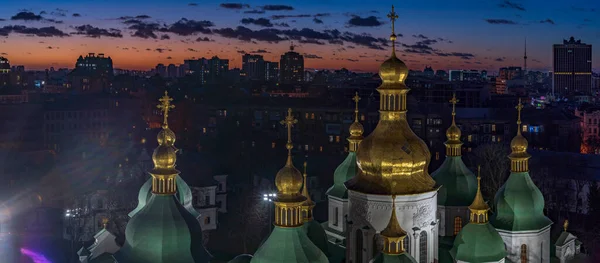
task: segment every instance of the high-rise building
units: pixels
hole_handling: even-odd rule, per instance
[[[569,40],[563,40],[563,44],[557,44],[553,45],[553,94],[558,95],[584,94],[587,95],[591,94],[592,86],[592,46],[584,43],[571,37]]]
[[[8,86],[10,82],[10,76],[11,68],[8,59],[4,58],[5,57],[0,57],[0,88],[3,88]]]
[[[475,70],[450,70],[449,73],[449,81],[476,81],[481,80],[481,74],[479,71]]]
[[[295,84],[302,83],[304,78],[304,60],[302,55],[294,51],[294,45],[292,44],[289,51],[282,55],[280,61],[280,79],[281,83],[286,84]]]
[[[523,76],[523,72],[521,67],[518,67],[513,66],[509,67],[506,67],[500,68],[499,73],[499,77],[503,79],[504,80],[512,80]]]
[[[105,57],[103,53],[99,53],[96,57],[95,53],[90,53],[85,57],[80,56],[77,60],[75,70],[80,73],[100,76],[109,77],[113,76],[113,63],[111,57]]]
[[[84,57],[80,56],[77,60],[74,70],[68,75],[68,86],[73,90],[80,92],[96,92],[109,91],[111,87],[111,82],[114,75],[113,62],[110,56],[106,57],[101,53],[97,55],[94,53],[90,53]]]
[[[167,77],[171,78],[175,78],[178,77],[178,71],[177,66],[173,64],[169,64],[167,67]]]
[[[167,70],[165,65],[161,63],[162,64],[158,64],[155,68],[155,72],[162,77],[166,77],[167,75]]]
[[[257,80],[264,81],[266,76],[265,69],[265,62],[262,55],[244,54],[242,57],[242,73],[247,79],[252,80]]]
[[[265,79],[268,81],[275,81],[278,79],[279,73],[279,64],[280,63],[276,62],[265,61]]]
[[[227,76],[227,73],[229,69],[229,60],[227,59],[221,59],[216,56],[215,56],[208,60],[209,75],[208,79],[214,82],[222,78]]]

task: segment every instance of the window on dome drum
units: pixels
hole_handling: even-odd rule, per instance
[[[462,227],[462,218],[460,217],[455,217],[454,222],[454,235],[456,235],[461,231]]]
[[[333,221],[334,219],[333,224],[334,226],[338,226],[339,220],[339,209],[340,208],[336,207],[334,209]]]
[[[527,244],[526,246],[526,244],[522,244],[521,247],[521,263],[528,263]]]
[[[378,235],[376,233],[374,236],[373,234],[372,249],[372,257],[374,258],[377,254],[377,253],[381,251],[380,244],[379,240],[380,240]]]
[[[420,234],[419,241],[419,263],[428,263],[427,258],[428,250],[427,252],[428,246],[427,248],[428,242],[427,237],[427,233],[426,231],[422,231]]]
[[[206,225],[210,224],[211,220],[211,218],[209,217],[205,217],[204,222],[205,226]]]
[[[362,255],[363,249],[363,240],[362,231],[359,229],[357,229],[355,233],[356,244],[355,251],[355,258],[354,263],[362,263],[362,261],[363,253]]]
[[[407,235],[404,240],[404,244],[403,246],[405,252],[410,254],[410,237]]]

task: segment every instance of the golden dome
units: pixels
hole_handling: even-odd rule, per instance
[[[349,127],[351,137],[360,137],[363,135],[364,131],[363,125],[357,121],[356,121],[351,124],[350,129]]]
[[[157,140],[159,144],[160,145],[164,145],[173,146],[175,142],[176,138],[175,133],[166,126],[158,133],[157,138]]]
[[[524,138],[520,132],[518,132],[518,133],[511,141],[510,146],[513,154],[514,153],[526,153],[527,151],[528,146],[528,142],[525,137]]]
[[[381,64],[379,71],[379,75],[384,83],[396,83],[398,82],[403,83],[408,75],[408,68],[405,63],[396,57],[395,52],[393,52],[392,56]]]
[[[279,170],[276,176],[275,183],[278,190],[279,194],[288,195],[292,195],[299,194],[303,184],[303,177],[301,173],[298,169],[294,167],[291,160],[291,156],[289,156],[285,166]]]
[[[461,130],[457,127],[455,123],[451,123],[453,124],[447,129],[446,134],[448,141],[456,141],[460,142],[461,132]]]
[[[160,169],[165,169],[172,168],[175,166],[176,158],[176,150],[173,146],[163,145],[159,145],[154,151],[152,157],[155,168]]]

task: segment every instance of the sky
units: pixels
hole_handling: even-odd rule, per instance
[[[478,69],[496,73],[501,66],[523,66],[524,48],[527,40],[528,69],[547,71],[551,70],[552,46],[572,36],[596,47],[593,51],[593,68],[600,72],[600,1],[582,0],[559,1],[547,0],[433,0],[424,1],[350,0],[271,0],[225,1],[201,0],[175,1],[77,0],[28,1],[2,0],[0,11],[0,55],[9,59],[12,65],[24,65],[30,69],[73,67],[78,56],[90,53],[102,53],[113,58],[114,68],[145,70],[153,68],[158,64],[182,64],[184,59],[218,56],[230,60],[230,67],[240,67],[242,54],[261,54],[269,61],[279,61],[280,55],[288,50],[293,40],[295,51],[305,55],[305,68],[330,69],[347,68],[351,70],[375,72],[383,60],[390,55],[391,22],[386,16],[394,4],[396,13],[397,55],[412,69],[421,70],[428,65],[435,69]]]

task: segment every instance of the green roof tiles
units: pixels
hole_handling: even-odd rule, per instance
[[[336,169],[334,173],[334,185],[327,191],[327,195],[328,195],[344,199],[348,198],[348,192],[346,187],[344,183],[355,176],[358,170],[356,159],[356,152],[349,152],[346,158]]]
[[[436,171],[432,173],[432,177],[436,182],[436,186],[442,186],[438,192],[438,205],[449,206],[469,206],[472,202],[475,196],[477,189],[477,181],[474,175],[466,166],[463,162],[461,156],[447,156],[444,162]]]
[[[457,261],[475,263],[492,262],[496,262],[506,257],[506,252],[504,243],[501,237],[493,226],[488,223],[479,224],[473,223],[469,223],[459,232],[454,241],[454,245],[450,251],[453,258]]]
[[[291,227],[287,228],[283,227],[275,226],[268,239],[259,247],[251,261],[253,263],[325,263],[329,262],[326,255],[314,244],[310,240],[304,231],[303,227]]]

